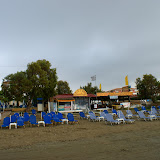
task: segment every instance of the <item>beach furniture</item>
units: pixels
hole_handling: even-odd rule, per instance
[[[109,113],[101,112],[100,117],[103,117],[103,120],[106,120],[106,114],[110,114]]]
[[[49,115],[48,116],[52,117],[52,113],[48,113],[45,115]]]
[[[140,119],[142,119],[146,121],[147,120],[151,120],[152,122],[152,120],[157,118],[153,115],[152,117],[151,115],[147,117],[145,116],[143,112],[139,111],[137,111],[138,114]]]
[[[50,113],[45,114],[51,118],[51,120],[53,120],[53,115]]]
[[[149,113],[149,116],[152,116],[156,118],[154,119],[160,119],[160,116],[158,116],[158,113],[155,108],[151,108],[151,111],[147,112]]]
[[[104,115],[105,120],[106,124],[108,121],[111,125],[114,124],[120,124],[121,122],[122,121],[114,120],[112,115],[108,113]]]
[[[19,114],[20,113],[14,113],[14,114],[18,120]]]
[[[100,117],[103,117],[103,120],[107,120],[106,115],[110,114],[108,113],[101,112]],[[111,115],[112,115],[112,114],[111,113]]]
[[[112,109],[112,115],[117,115],[117,111],[114,109]]]
[[[9,129],[11,129],[13,125],[16,129],[17,127],[17,122],[16,124],[17,119],[18,118],[14,115],[11,116],[10,114],[10,120]]]
[[[53,117],[53,120],[55,124],[62,123],[62,120],[60,118],[64,119],[63,118],[63,114],[61,117],[59,113],[59,116],[55,114]]]
[[[10,121],[11,123],[15,123],[17,120],[17,119],[16,115],[12,115]]]
[[[24,111],[24,116],[27,115],[29,115],[29,113],[25,112]]]
[[[94,113],[89,113],[90,117],[89,120],[95,121],[99,121],[100,122],[102,120],[104,120],[104,117],[99,116],[101,117],[96,116]]]
[[[160,106],[158,106],[158,111],[160,114]]]
[[[23,119],[19,117],[17,120],[17,127],[24,127],[25,128],[24,122]]]
[[[41,121],[46,114],[46,112],[41,112]]]
[[[151,111],[147,112],[150,114],[154,114],[157,115],[158,114],[157,110],[153,107],[151,107]]]
[[[155,107],[152,107],[151,109],[151,113],[152,112],[157,115],[159,115],[159,113]]]
[[[126,119],[122,111],[119,111],[117,112],[119,119],[123,119],[125,123],[126,121],[128,124],[128,122],[132,123],[136,121],[132,119]]]
[[[89,111],[87,117],[88,120],[90,117],[90,113],[93,113],[93,111]]]
[[[93,111],[89,111],[88,113],[95,113]]]
[[[139,111],[138,108],[134,108],[135,112],[137,113]]]
[[[89,121],[99,121],[99,120],[95,115],[93,112],[89,112]]]
[[[32,109],[32,114],[35,115],[36,115],[36,110],[34,109]]]
[[[57,114],[59,119],[62,119],[60,120],[64,119],[66,118],[64,118],[62,113],[58,112],[58,114]]]
[[[9,117],[5,117],[3,121],[3,125],[2,123],[1,128],[6,127],[10,128],[9,127],[10,123],[10,118]]]
[[[63,125],[65,121],[68,125],[68,119],[64,118],[63,119],[63,114],[59,112],[58,113],[58,117],[62,122]]]
[[[75,121],[73,114],[69,113],[68,112],[67,117],[69,121],[69,123],[73,123],[71,124],[75,123],[79,123],[76,119]]]
[[[87,116],[85,116],[84,112],[79,112],[80,118],[81,119],[87,119]]]
[[[100,117],[104,117],[105,119],[106,114],[107,114],[109,113],[101,112],[100,115]]]
[[[36,121],[36,116],[34,115],[30,115],[29,120],[29,121],[31,125],[31,126],[36,125],[38,126],[37,119]]]
[[[140,107],[143,109],[141,111],[144,113],[148,113],[148,112],[145,107],[145,106]]]
[[[22,116],[20,116],[16,119],[19,120],[17,119],[22,119],[24,122],[24,117]]]
[[[132,110],[126,110],[126,114],[127,112],[126,117],[128,118],[137,117],[138,118],[139,117],[138,114],[134,114],[130,111]]]
[[[53,115],[52,116],[56,114],[56,113],[52,111],[53,112],[49,112]]]
[[[108,111],[106,110],[102,111],[106,114],[108,114]]]
[[[45,125],[53,125],[53,123],[51,121],[52,119],[53,118],[48,115],[46,115],[42,118],[44,118]]]
[[[29,114],[24,114],[24,122],[28,122],[29,120]]]
[[[41,112],[43,118],[46,114],[46,112]]]

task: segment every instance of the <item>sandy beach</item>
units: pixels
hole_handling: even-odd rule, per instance
[[[7,129],[0,129],[1,134],[0,139],[1,144],[0,147],[0,155],[1,159],[79,159],[110,159],[114,160],[119,159],[153,159],[157,160],[160,156],[160,121],[158,120],[150,122],[140,121],[136,120],[135,124],[123,124],[111,126],[112,125],[106,125],[104,121],[98,122],[91,122],[87,120],[79,120],[80,124],[68,125],[66,124],[62,125],[43,127],[28,127],[27,124],[25,129],[21,128],[16,129],[12,128],[11,130]]]

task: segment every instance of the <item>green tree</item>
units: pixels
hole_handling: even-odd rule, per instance
[[[3,85],[6,83],[2,83],[2,89],[4,94],[10,100],[14,99],[13,98],[18,101],[23,99],[25,98],[28,103],[29,104],[26,105],[31,106],[31,100],[34,98],[42,97],[43,99],[47,101],[48,99],[56,94],[56,88],[55,90],[57,83],[57,75],[56,70],[54,67],[52,70],[50,62],[46,60],[39,60],[35,62],[33,62],[27,65],[27,70],[24,72],[18,72],[14,74],[9,74],[11,75],[6,76],[3,82],[9,82],[8,85]]]
[[[27,88],[29,91],[29,80],[27,78],[26,72],[18,72],[14,74],[11,74],[5,77],[5,79],[3,79],[3,82],[1,88],[2,86],[2,91],[4,96],[4,100],[5,102],[8,101],[15,99],[17,101],[22,101],[24,94],[25,93],[27,93]]]
[[[150,74],[148,75],[149,74],[145,74],[141,80],[141,78],[137,78],[136,81],[136,85],[139,92],[139,97],[142,99],[152,99],[152,101],[155,101],[158,93],[159,93],[160,88],[160,84],[154,76]]]
[[[27,76],[31,84],[30,90],[29,93],[31,99],[33,99],[33,97],[37,98],[39,97],[43,97],[45,101],[46,100],[49,100],[47,99],[55,95],[56,95],[56,89],[57,81],[58,77],[57,76],[56,69],[54,68],[52,69],[50,68],[51,66],[50,62],[45,60],[38,60],[37,62],[33,62],[29,64],[28,64],[26,72],[27,74]]]
[[[72,91],[69,86],[68,82],[60,80],[59,82],[58,80],[57,86],[57,90],[56,88],[57,94],[72,94]]]
[[[88,93],[92,94],[96,94],[97,92],[101,92],[100,91],[97,86],[92,87],[92,83],[87,83],[87,85],[82,87],[80,86],[81,89],[83,89]]]

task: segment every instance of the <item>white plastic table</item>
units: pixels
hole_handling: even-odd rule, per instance
[[[10,123],[9,125],[9,129],[11,129],[11,126],[15,126],[16,130],[17,128],[17,123]]]
[[[132,115],[130,114],[125,115],[129,118],[132,118]]]
[[[45,122],[43,121],[38,121],[38,127],[39,127],[41,123],[45,128]]]
[[[116,116],[116,113],[109,113],[113,116]]]
[[[62,123],[63,125],[65,121],[67,125],[68,123],[68,119],[62,119]]]
[[[148,117],[150,117],[152,119],[156,119],[158,118],[154,115],[148,115]]]
[[[117,120],[124,123],[125,122],[123,118],[118,118],[115,120]]]
[[[90,117],[90,115],[86,115],[87,117],[88,120]]]
[[[104,117],[96,117],[100,120],[99,121],[103,120],[104,122]]]

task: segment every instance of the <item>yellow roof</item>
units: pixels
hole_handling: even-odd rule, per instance
[[[77,97],[82,96],[87,96],[87,92],[83,89],[79,89],[75,91],[73,95],[73,96]]]

